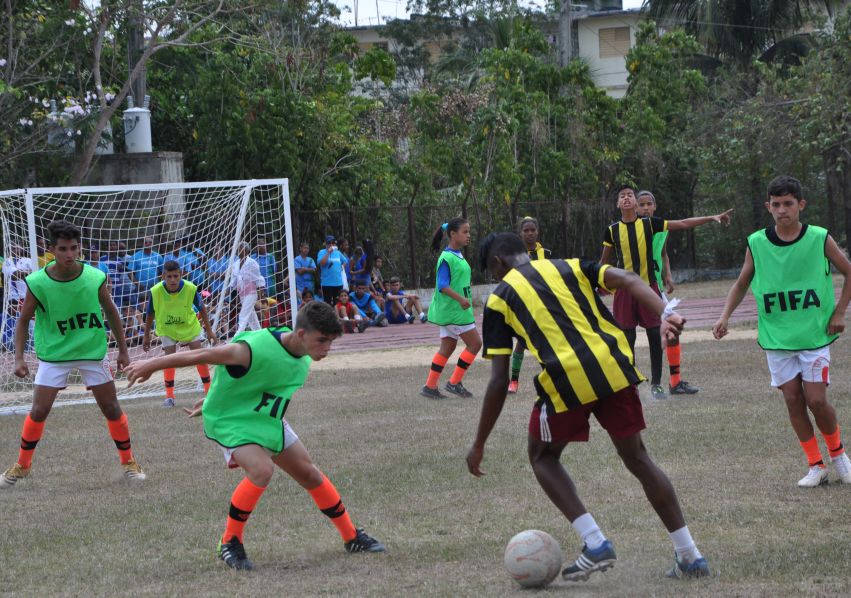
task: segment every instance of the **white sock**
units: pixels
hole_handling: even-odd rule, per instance
[[[421,318],[425,316],[425,313],[421,311],[419,314],[420,319]]]
[[[583,542],[590,550],[596,550],[604,543],[606,539],[593,517],[589,513],[585,513],[572,522],[572,525]]]
[[[674,546],[677,557],[679,561],[685,564],[689,564],[694,562],[702,557],[691,535],[687,526],[669,533]]]

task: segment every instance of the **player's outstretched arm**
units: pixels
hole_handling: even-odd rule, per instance
[[[245,343],[237,342],[215,347],[179,352],[144,361],[135,361],[124,369],[129,383],[128,388],[137,382],[145,382],[154,372],[168,368],[177,368],[201,364],[218,365],[239,365],[246,368],[250,366],[251,358],[251,351]]]
[[[29,375],[29,371],[24,358],[25,349],[29,334],[29,324],[35,314],[35,309],[37,305],[37,301],[28,289],[15,327],[15,363],[14,374],[18,377],[23,378]]]
[[[124,333],[124,326],[120,314],[111,297],[108,283],[101,285],[98,291],[98,296],[99,302],[109,322],[111,331],[115,338],[116,344],[118,351],[117,362],[118,370],[121,371],[129,364],[129,356]]]
[[[713,327],[713,336],[719,340],[728,334],[728,322],[729,318],[741,302],[747,292],[754,274],[754,264],[752,256],[747,248],[743,266],[740,274],[728,293],[722,313],[719,319]]]
[[[719,214],[710,216],[694,217],[681,220],[671,220],[667,221],[667,226],[669,231],[686,230],[714,222],[721,223],[729,225],[731,221],[731,213],[735,210],[729,209]]]
[[[604,245],[599,262],[599,264],[604,265],[608,265],[614,262],[612,259],[614,254],[613,247],[606,245]]]
[[[627,291],[640,303],[646,308],[663,317],[662,327],[660,331],[665,339],[674,340],[681,332],[686,321],[683,317],[672,311],[666,314],[666,304],[646,282],[635,273],[612,267],[607,267],[603,273],[606,290],[622,289]]]
[[[476,477],[484,475],[481,465],[483,458],[485,444],[502,410],[507,394],[510,355],[493,355],[491,375],[484,398],[476,436],[473,444],[468,453],[466,460],[469,472]]]
[[[845,328],[845,314],[851,298],[851,267],[851,263],[845,253],[836,243],[832,236],[828,235],[825,247],[825,253],[829,261],[843,275],[844,279],[842,290],[828,325],[828,334],[839,334],[844,332]]]

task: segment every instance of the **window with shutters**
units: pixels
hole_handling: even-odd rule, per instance
[[[630,48],[630,27],[613,27],[611,28],[602,28],[598,30],[599,48],[599,58],[613,58],[622,57],[626,55]]]

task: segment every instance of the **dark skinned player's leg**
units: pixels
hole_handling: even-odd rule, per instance
[[[528,456],[537,480],[544,491],[556,507],[572,522],[587,511],[579,497],[574,484],[560,460],[561,454],[568,443],[549,443],[541,441],[529,435],[528,442]]]

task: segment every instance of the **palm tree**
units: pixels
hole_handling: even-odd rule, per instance
[[[646,15],[664,26],[681,25],[705,46],[709,55],[715,58],[731,60],[743,66],[749,64],[755,57],[770,60],[806,53],[808,46],[803,38],[794,34],[814,16],[821,13],[832,16],[834,9],[845,3],[841,0],[645,0],[642,9]]]

